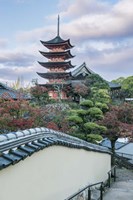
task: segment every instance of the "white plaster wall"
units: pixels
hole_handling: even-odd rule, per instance
[[[59,146],[52,146],[33,154],[32,156],[27,158],[23,161],[21,161],[13,166],[10,166],[0,171],[0,200],[63,200],[72,194],[88,184],[106,180],[107,178],[107,173],[110,169],[111,166],[110,161],[110,155],[103,153],[88,151],[80,149],[76,149]]]

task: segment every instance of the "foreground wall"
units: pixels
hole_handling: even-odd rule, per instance
[[[71,148],[60,146],[52,146],[33,154],[31,157],[27,157],[25,160],[20,162],[15,165],[11,166],[0,171],[0,200],[63,200],[72,194],[88,184],[107,180],[107,173],[110,169],[111,166],[110,161],[110,154],[91,151],[87,151],[82,149]]]

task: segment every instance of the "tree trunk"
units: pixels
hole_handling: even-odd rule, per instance
[[[115,140],[111,140],[111,148],[112,152],[111,161],[111,165],[114,166],[115,164],[115,143],[117,139]]]

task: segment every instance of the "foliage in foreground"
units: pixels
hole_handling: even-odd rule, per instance
[[[0,133],[6,133],[12,131],[23,130],[29,128],[40,126],[44,125],[43,124],[43,114],[40,108],[35,107],[37,108],[31,106],[28,101],[27,101],[23,99],[13,100],[14,99],[3,100],[5,99],[0,99]]]
[[[114,164],[114,160],[115,146],[115,142],[116,142],[118,138],[123,137],[130,137],[128,138],[132,140],[133,136],[133,131],[132,133],[133,127],[133,105],[125,103],[123,105],[119,106],[110,106],[110,107],[109,111],[105,114],[104,118],[100,121],[99,120],[99,124],[104,126],[107,128],[105,132],[103,132],[103,136],[108,138],[111,142],[112,154],[113,152],[112,160],[112,164]]]

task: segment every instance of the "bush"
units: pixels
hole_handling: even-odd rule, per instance
[[[79,124],[83,123],[83,121],[81,117],[75,115],[73,116],[68,117],[68,120],[73,123]]]
[[[93,102],[90,100],[84,100],[86,101],[82,101],[80,104],[81,106],[85,106],[89,108],[94,106]]]
[[[89,142],[97,143],[101,141],[102,141],[103,137],[101,135],[97,134],[91,134],[87,135],[87,138]]]
[[[103,113],[107,112],[109,110],[109,106],[108,108],[107,104],[99,102],[97,102],[96,101],[95,106],[101,109]]]
[[[90,115],[90,119],[93,118],[91,119],[95,120],[103,119],[103,113],[100,109],[96,107],[93,107],[88,110],[88,114]]]

